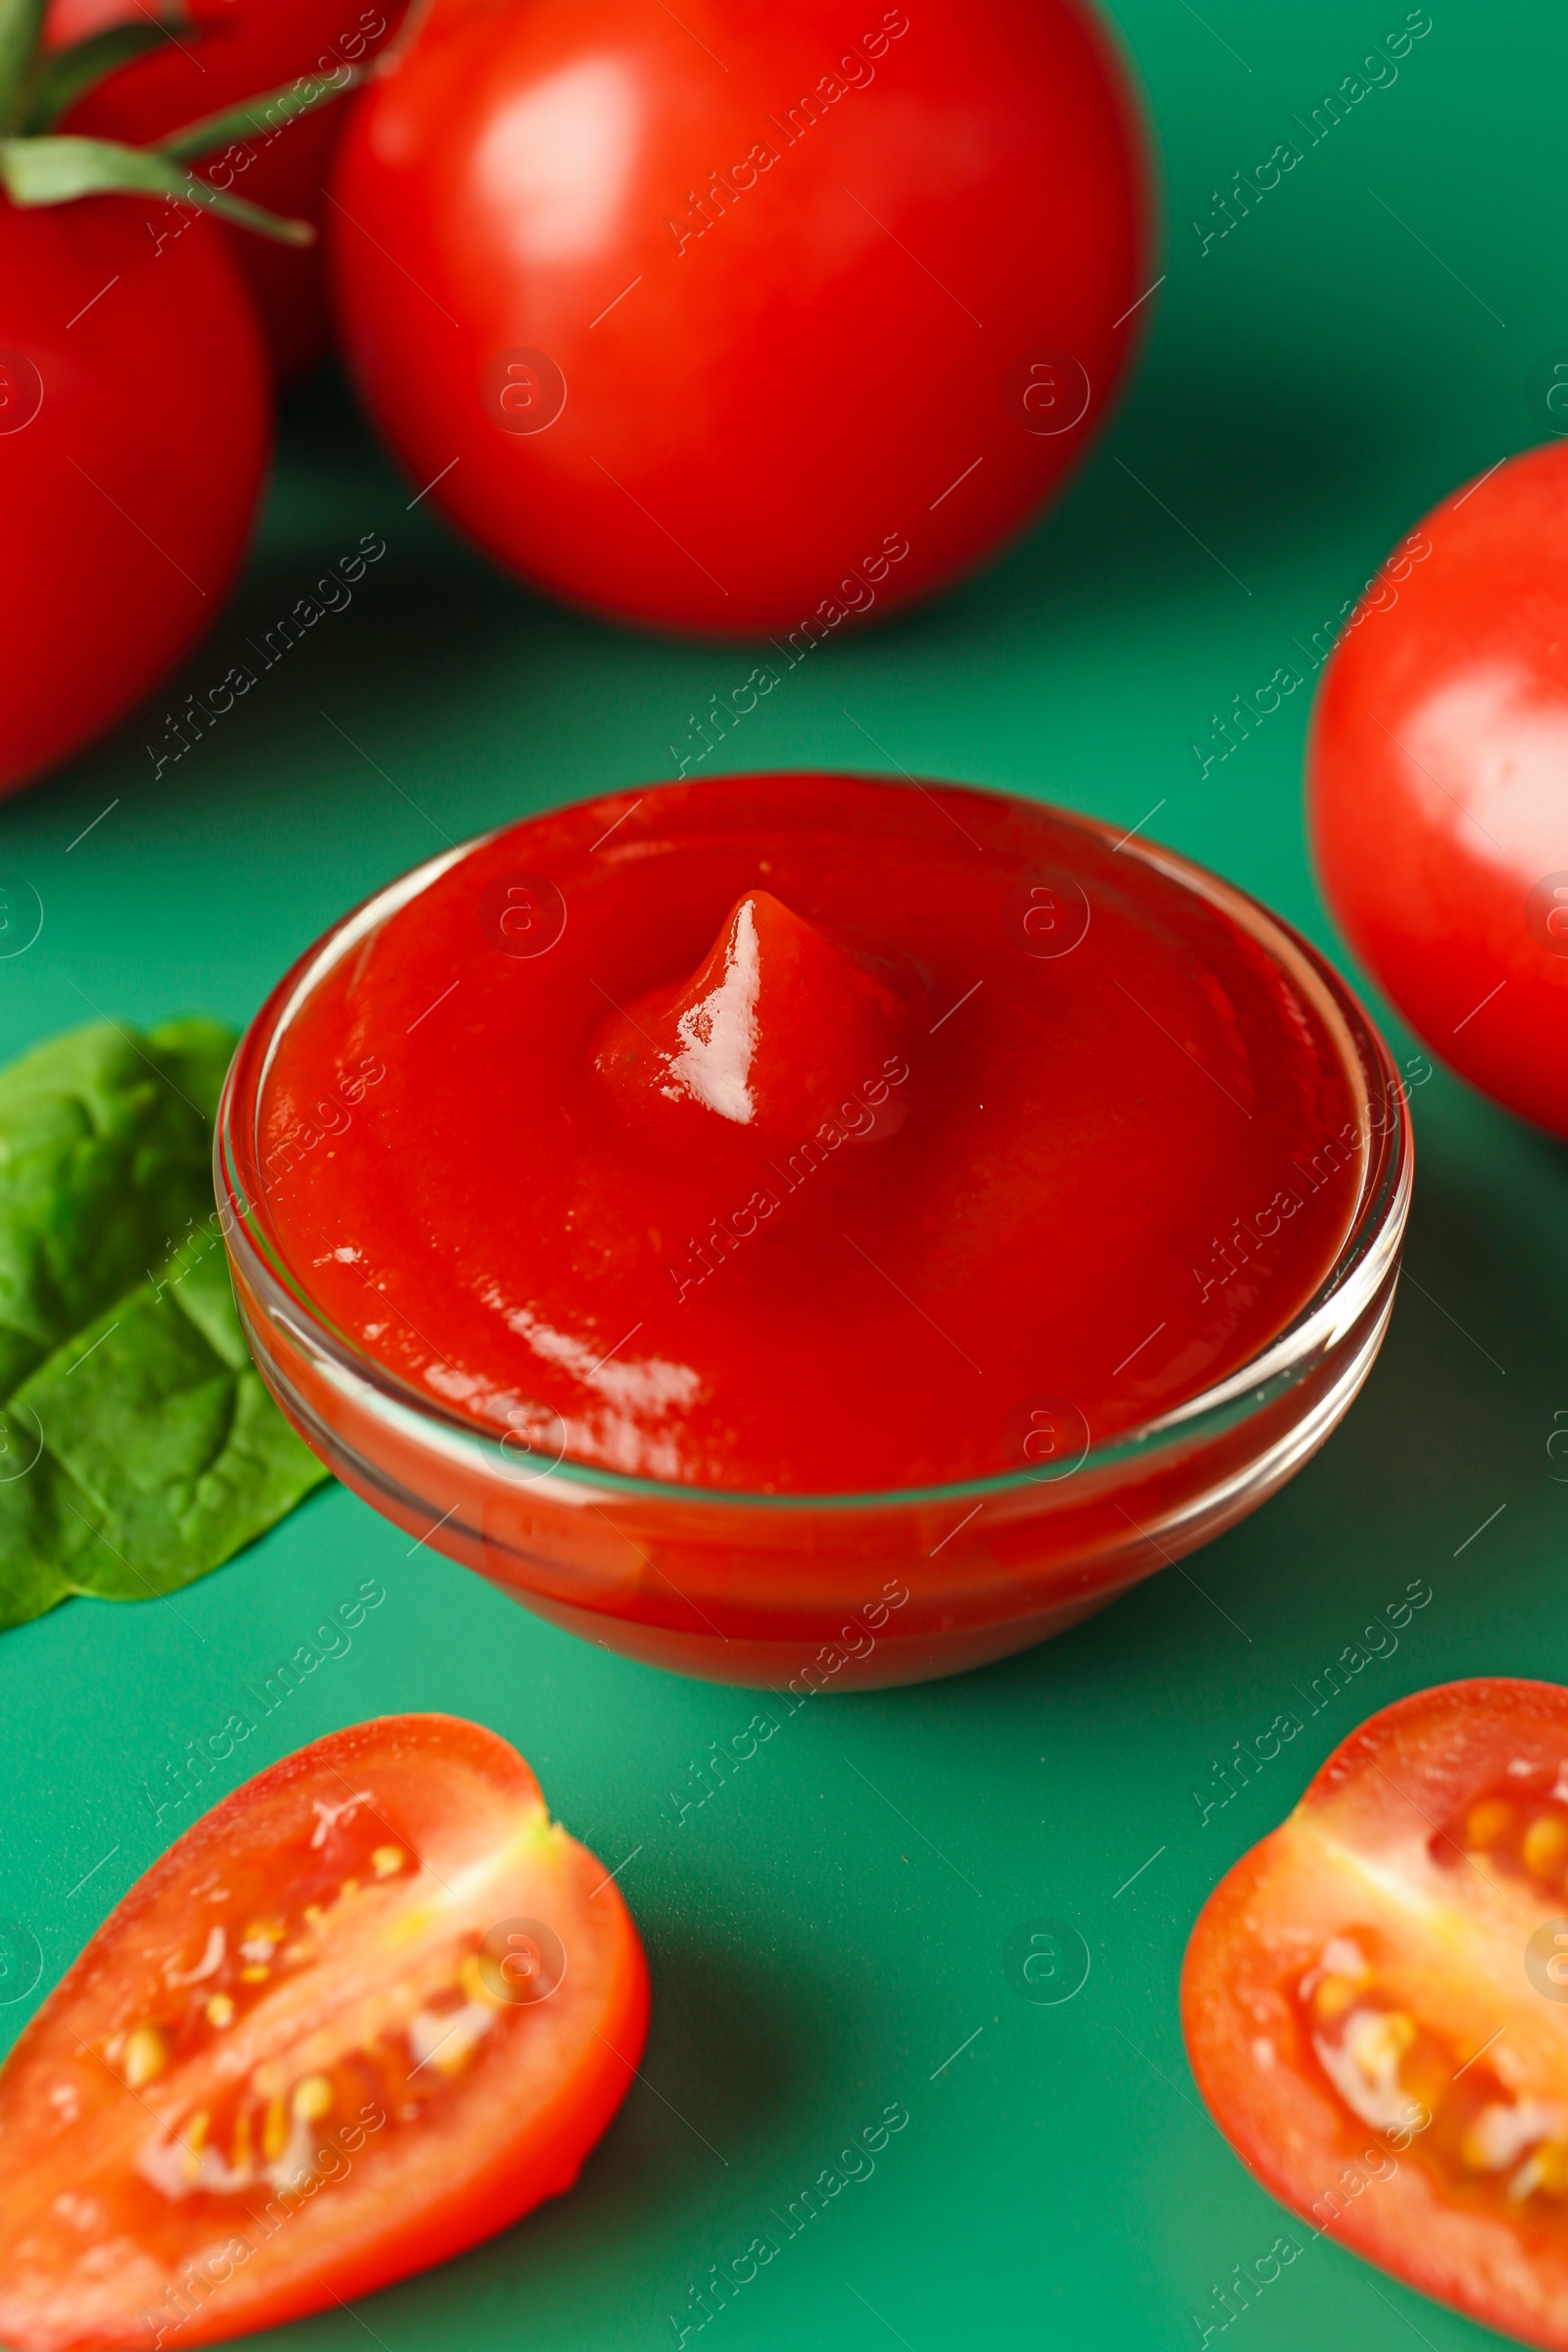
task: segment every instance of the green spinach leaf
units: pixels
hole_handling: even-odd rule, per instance
[[[244,1346],[212,1202],[212,1123],[234,1034],[211,1021],[188,1018],[137,1037],[101,1023],[54,1039],[0,1072],[0,1628],[25,1621],[74,1592],[120,1599],[166,1593],[212,1570],[293,1507],[326,1473],[270,1400]]]

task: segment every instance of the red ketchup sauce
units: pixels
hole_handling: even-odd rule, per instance
[[[760,1494],[860,1494],[963,1481],[1105,1442],[1190,1399],[1251,1357],[1294,1318],[1327,1277],[1358,1204],[1367,1112],[1322,1011],[1250,932],[1151,850],[1055,810],[973,791],[806,776],[723,779],[603,800],[527,821],[434,865],[312,982],[281,1030],[263,1091],[260,1146],[273,1231],[298,1279],[338,1330],[432,1402],[551,1455],[642,1477]]]

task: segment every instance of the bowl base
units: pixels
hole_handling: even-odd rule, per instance
[[[1119,1596],[1129,1586],[1121,1584],[1026,1618],[906,1635],[879,1634],[868,1650],[853,1654],[837,1644],[715,1636],[669,1630],[528,1595],[502,1579],[489,1579],[531,1613],[615,1655],[704,1681],[761,1690],[799,1701],[826,1690],[858,1691],[891,1688],[945,1678],[994,1663],[1070,1629]]]

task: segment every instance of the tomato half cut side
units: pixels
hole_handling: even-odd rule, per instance
[[[1182,1986],[1184,2031],[1195,2077],[1215,2120],[1251,2171],[1304,2220],[1412,2285],[1491,2326],[1544,2347],[1568,2348],[1568,1690],[1552,1684],[1501,1679],[1462,1681],[1415,1694],[1373,1716],[1333,1753],[1289,1818],[1237,1864],[1206,1903],[1189,1942]]]
[[[197,2345],[288,2320],[382,2286],[471,2245],[570,2184],[627,2090],[645,2039],[649,2001],[646,1962],[624,1902],[599,1862],[551,1820],[537,1782],[518,1754],[487,1729],[436,1714],[384,1718],[325,1737],[260,1775],[192,1826],[118,1906],[21,2036],[0,2075],[0,2339],[20,2352],[113,2352],[117,2346]]]

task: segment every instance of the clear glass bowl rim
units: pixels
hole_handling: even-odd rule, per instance
[[[324,1316],[279,1250],[262,1243],[234,1156],[232,1122],[243,1086],[259,1116],[275,1043],[297,1004],[350,946],[468,855],[533,818],[490,828],[394,878],[333,923],[279,980],[242,1036],[226,1077],[215,1129],[215,1186],[225,1242],[249,1288],[263,1303],[308,1319],[308,1343],[334,1370],[386,1405],[462,1442],[510,1488],[525,1484],[544,1494],[557,1485],[685,1511],[788,1513],[877,1511],[959,1503],[1052,1488],[1083,1494],[1078,1478],[1148,1460],[1160,1440],[1196,1447],[1277,1398],[1317,1365],[1345,1319],[1348,1289],[1365,1293],[1350,1320],[1375,1298],[1401,1242],[1413,1182],[1413,1138],[1406,1090],[1380,1032],[1353,990],[1309,941],[1256,898],[1175,850],[1119,836],[1103,821],[1045,801],[941,779],[942,792],[1010,802],[1096,836],[1203,897],[1249,931],[1277,962],[1303,964],[1345,1028],[1369,1118],[1361,1200],[1331,1268],[1298,1314],[1247,1362],[1185,1401],[1089,1450],[1068,1474],[1004,1471],[922,1487],[781,1494],[639,1477],[527,1451],[436,1402],[368,1353]],[[623,796],[617,791],[537,812],[542,819],[602,808]],[[1380,1128],[1369,1114],[1380,1093],[1393,1114]],[[904,789],[883,775],[855,775],[854,781]],[[760,773],[711,780],[756,785]]]

